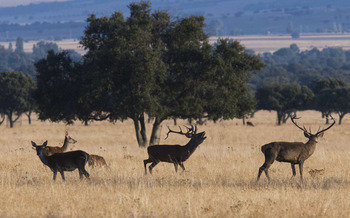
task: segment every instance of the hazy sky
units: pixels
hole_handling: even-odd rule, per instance
[[[27,5],[31,3],[49,2],[65,1],[69,1],[67,0],[0,0],[0,7],[5,7],[21,5]]]

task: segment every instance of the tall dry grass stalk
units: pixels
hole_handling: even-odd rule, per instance
[[[144,175],[143,160],[147,158],[146,150],[137,147],[132,122],[116,123],[100,122],[85,126],[78,123],[72,126],[54,123],[36,121],[30,126],[24,120],[12,129],[0,125],[0,217],[268,217],[346,217],[350,212],[350,180],[349,176],[350,166],[350,121],[345,119],[343,125],[334,127],[325,133],[324,139],[320,139],[315,152],[304,164],[305,181],[302,185],[299,180],[299,173],[295,179],[290,179],[292,174],[290,164],[276,163],[270,168],[271,184],[263,175],[259,183],[255,183],[258,169],[262,165],[264,158],[260,150],[261,145],[274,141],[306,141],[301,131],[288,121],[287,125],[275,126],[276,114],[265,111],[259,111],[252,120],[256,127],[245,127],[240,120],[222,121],[215,124],[211,122],[199,127],[199,131],[205,130],[208,137],[185,163],[186,171],[175,174],[173,164],[161,163],[154,168],[153,175]],[[74,146],[70,145],[69,149],[80,149],[90,153],[103,156],[109,164],[109,168],[86,168],[90,175],[90,180],[79,180],[78,171],[66,173],[66,183],[58,176],[56,181],[52,181],[52,173],[49,168],[43,165],[31,147],[30,140],[41,143],[48,139],[50,146],[62,146],[66,129],[77,142]],[[311,111],[297,113],[302,117],[298,122],[317,131],[319,126],[325,126],[320,113]],[[161,138],[161,143],[174,143],[185,144],[188,139],[172,134],[166,141]],[[307,172],[312,169],[325,169],[323,175],[310,176]],[[171,120],[163,124],[162,137],[166,135],[167,129],[164,125],[173,125]],[[148,135],[152,125],[148,125]]]

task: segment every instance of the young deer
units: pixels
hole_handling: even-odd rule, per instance
[[[44,150],[45,155],[50,156],[56,153],[63,153],[67,148],[69,143],[75,144],[77,141],[69,136],[67,131],[66,130],[64,142],[62,147],[54,147],[46,146]]]
[[[102,156],[90,154],[88,162],[88,165],[92,167],[92,168],[96,166],[107,166],[105,159]]]
[[[284,162],[291,163],[293,178],[296,174],[295,168],[295,164],[299,164],[300,177],[303,181],[303,162],[307,159],[312,155],[315,150],[318,137],[322,137],[325,131],[329,130],[336,122],[332,116],[333,123],[327,128],[317,132],[316,134],[312,134],[310,129],[309,133],[305,127],[301,128],[300,126],[295,123],[294,119],[300,119],[299,118],[291,117],[291,120],[295,126],[296,126],[304,132],[304,136],[309,139],[307,143],[299,142],[273,142],[262,146],[261,149],[265,156],[265,161],[263,165],[259,169],[257,180],[258,181],[260,177],[262,172],[264,171],[268,180],[271,180],[268,174],[268,170],[272,163],[276,160],[280,162]]]
[[[175,145],[155,145],[147,147],[149,158],[144,161],[145,174],[147,174],[147,170],[146,165],[149,163],[153,163],[149,167],[149,171],[152,175],[152,169],[160,162],[166,162],[173,163],[177,173],[178,165],[185,171],[185,168],[183,162],[187,160],[201,143],[206,139],[205,132],[196,133],[197,131],[197,126],[193,127],[192,128],[188,128],[188,130],[186,133],[182,132],[182,129],[178,132],[172,130],[168,127],[169,131],[166,138],[168,139],[169,133],[175,133],[183,135],[191,139],[185,146]]]
[[[32,140],[32,146],[36,148],[37,154],[42,162],[50,168],[53,172],[53,179],[56,180],[57,171],[58,173],[59,171],[61,175],[63,180],[65,180],[64,171],[72,171],[78,168],[80,177],[81,180],[83,178],[83,174],[86,178],[89,178],[89,173],[85,170],[85,166],[89,158],[89,154],[85,152],[80,150],[67,152],[65,153],[56,153],[50,156],[45,155],[44,151],[47,146],[47,141],[45,141],[42,145],[38,145],[34,142]]]

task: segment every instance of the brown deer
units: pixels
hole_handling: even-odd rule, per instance
[[[66,130],[64,142],[62,147],[56,147],[46,146],[44,150],[45,155],[50,156],[56,153],[63,153],[67,148],[69,143],[75,144],[77,141],[68,135],[68,133]]]
[[[89,158],[89,154],[85,152],[80,150],[67,152],[65,153],[56,153],[50,156],[47,156],[44,151],[47,146],[48,141],[45,141],[42,145],[38,145],[34,142],[32,140],[32,146],[36,148],[37,154],[42,162],[50,168],[53,172],[53,179],[56,180],[57,172],[60,172],[62,179],[65,181],[64,171],[72,171],[78,168],[80,179],[82,179],[84,174],[85,178],[89,178],[89,173],[85,170],[85,166]]]
[[[90,154],[88,162],[88,165],[92,167],[93,169],[96,166],[107,166],[107,164],[105,160],[102,156]]]
[[[190,140],[187,144],[183,146],[179,145],[155,145],[147,147],[149,158],[144,161],[145,174],[147,174],[147,170],[146,165],[149,163],[153,163],[149,167],[149,171],[152,175],[152,169],[160,162],[166,162],[173,163],[177,173],[178,165],[184,170],[185,170],[183,163],[185,161],[191,156],[196,149],[206,138],[204,132],[197,133],[197,125],[194,129],[193,125],[192,128],[185,127],[189,130],[185,134],[180,127],[180,131],[173,131],[168,127],[169,131],[166,138],[168,138],[170,133],[176,133],[181,135],[185,135],[188,138],[190,138]]]
[[[295,164],[299,164],[299,168],[301,181],[303,181],[303,165],[304,161],[310,157],[314,152],[316,147],[317,139],[323,136],[324,132],[330,129],[336,122],[332,116],[333,123],[325,129],[320,131],[318,130],[316,134],[311,134],[311,128],[309,132],[305,127],[302,128],[294,122],[295,119],[300,119],[295,117],[291,117],[291,120],[295,126],[296,126],[304,132],[304,136],[309,139],[306,143],[300,142],[273,142],[262,146],[261,149],[265,156],[265,161],[263,165],[259,169],[257,180],[258,181],[260,177],[262,172],[264,171],[268,180],[270,179],[268,172],[269,167],[272,165],[275,160],[280,162],[284,162],[291,163],[293,178],[296,174],[295,168]]]

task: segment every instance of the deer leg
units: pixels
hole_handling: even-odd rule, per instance
[[[265,157],[265,161],[263,165],[259,168],[259,172],[258,174],[257,181],[259,181],[261,174],[264,171],[268,180],[270,181],[270,178],[268,172],[269,167],[273,164],[274,161],[277,157],[277,152],[276,152],[272,149],[266,149],[264,153]]]
[[[82,169],[79,169],[79,173],[80,179],[83,179],[83,175],[87,178],[89,178],[89,174],[84,168],[80,168]]]
[[[185,168],[182,162],[179,163],[179,164],[183,171],[185,171]]]
[[[53,171],[53,180],[56,180],[57,172],[58,171]]]
[[[296,176],[295,164],[291,163],[292,172],[293,174],[292,179],[295,175]]]
[[[64,182],[65,180],[64,171],[60,171],[61,176],[63,180]]]
[[[175,171],[177,172],[178,168],[178,163],[176,162],[174,162]]]
[[[299,164],[300,178],[302,182],[303,180],[303,174],[302,176],[303,172],[303,162],[300,162]]]
[[[149,163],[150,163],[154,162],[150,159],[146,159],[148,160],[144,160],[144,162],[145,174],[147,174],[147,169],[146,165]]]
[[[152,169],[160,162],[153,162],[149,167],[150,174],[152,174]]]
[[[82,179],[83,179],[83,173],[81,169],[78,169],[79,173],[79,178]]]

